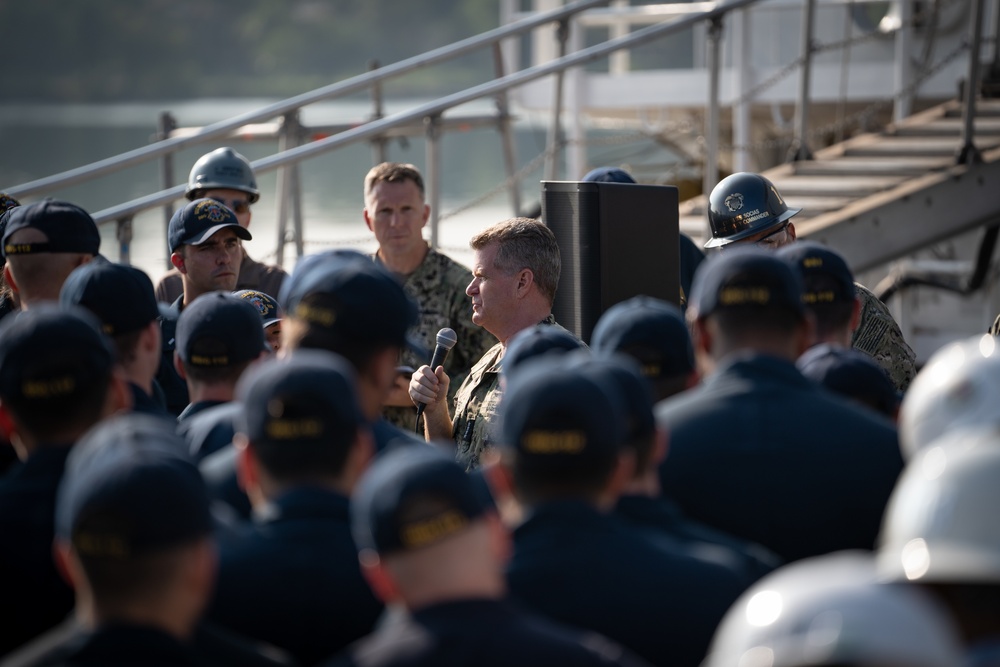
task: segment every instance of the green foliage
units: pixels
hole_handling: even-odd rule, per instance
[[[0,3],[0,22],[5,60],[3,101],[34,100],[85,102],[148,99],[174,99],[205,96],[288,96],[364,72],[372,59],[388,64],[496,27],[499,13],[498,0],[182,0],[5,0]],[[484,81],[493,74],[488,54],[430,70],[403,82],[394,92],[426,95],[454,90],[457,83]]]

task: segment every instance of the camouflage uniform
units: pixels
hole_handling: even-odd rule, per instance
[[[856,293],[861,303],[860,322],[852,337],[852,346],[870,356],[886,371],[898,391],[905,392],[916,373],[915,362],[915,354],[905,341],[901,331],[888,309],[872,292],[862,285],[855,283]]]
[[[262,292],[277,299],[282,283],[287,275],[285,271],[276,265],[267,265],[251,259],[243,248],[242,257],[237,284],[234,290],[250,289]],[[183,286],[180,273],[175,269],[171,269],[160,280],[156,287],[156,296],[158,301],[165,303],[173,303],[183,292]]]
[[[457,444],[457,459],[466,466],[467,471],[479,467],[482,454],[495,441],[497,420],[497,411],[502,394],[500,385],[501,357],[504,349],[502,343],[497,343],[477,362],[455,395],[453,419],[453,437]],[[559,326],[551,314],[539,324]]]
[[[404,279],[404,291],[417,302],[420,311],[418,323],[409,333],[429,351],[434,350],[437,332],[444,327],[452,328],[457,336],[457,343],[448,354],[444,367],[450,379],[449,404],[473,365],[496,340],[490,333],[472,322],[471,300],[464,292],[472,278],[470,270],[434,249],[430,249],[418,268]],[[398,427],[411,432],[415,427],[416,408],[388,407],[383,412],[384,417]],[[429,358],[420,358],[417,353],[407,348],[401,355],[400,364],[417,368],[429,362]],[[375,261],[381,263],[376,255]]]

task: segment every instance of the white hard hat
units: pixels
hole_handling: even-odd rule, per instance
[[[885,514],[877,552],[877,562],[880,574],[887,578],[921,582],[1000,583],[1000,524],[995,513],[1000,505],[1000,438],[994,431],[967,431],[946,435],[909,462],[891,497]]]
[[[918,451],[930,445],[944,434],[967,428],[981,429],[985,427],[1000,430],[1000,346],[997,339],[987,334],[947,345],[936,352],[916,377],[907,391],[901,404],[899,420],[899,437],[904,456],[911,458]]]
[[[905,665],[909,667],[953,667],[961,662],[961,649],[951,620],[918,588],[877,582],[873,556],[866,552],[840,552],[795,562],[767,575],[744,593],[729,610],[718,628],[703,667],[790,667],[830,665]]]

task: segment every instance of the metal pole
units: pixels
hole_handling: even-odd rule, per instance
[[[277,266],[283,266],[285,245],[287,241],[287,227],[289,207],[288,200],[293,189],[291,165],[279,167],[277,178],[276,191],[277,230],[276,261]],[[299,133],[298,126],[297,112],[292,111],[284,115],[279,140],[279,153],[295,147]],[[296,239],[296,246],[300,246],[300,240]]]
[[[588,170],[587,143],[586,129],[583,122],[583,118],[586,105],[585,93],[587,72],[582,68],[577,67],[566,70],[564,106],[569,116],[568,127],[563,136],[564,160],[565,173],[572,179],[580,178]],[[583,30],[575,20],[571,19],[568,27],[569,33],[567,48],[568,52],[575,52],[583,48]]]
[[[291,199],[293,230],[296,254],[296,258],[300,259],[304,253],[303,217],[302,208],[301,164],[297,162],[291,165]],[[296,115],[294,128],[296,145],[300,145],[303,140],[304,131]]]
[[[555,76],[554,102],[545,163],[545,180],[557,180],[558,158],[561,146],[561,118],[563,103],[563,86],[565,74],[565,69],[560,69]],[[559,42],[559,58],[565,57],[567,52],[568,30],[568,23],[565,19],[558,23],[557,38]]]
[[[373,114],[370,120],[377,121],[384,117],[382,88],[381,81],[377,80],[372,87]],[[387,141],[384,135],[379,135],[372,141],[374,164],[380,164],[387,161]],[[374,59],[369,62],[368,68],[369,72],[377,70],[380,66],[379,61]]]
[[[895,0],[898,8],[900,23],[895,40],[895,59],[894,63],[895,81],[895,90],[902,91],[910,85],[912,68],[911,59],[913,36],[912,18],[913,14],[912,0]],[[910,115],[914,90],[906,94],[898,96],[894,105],[894,122],[898,122]]]
[[[965,96],[963,118],[962,146],[957,157],[958,164],[971,164],[983,162],[981,153],[974,143],[974,121],[976,110],[976,99],[979,87],[979,75],[981,40],[981,28],[984,0],[974,0],[972,16],[970,22],[970,44],[968,77],[965,83]]]
[[[520,184],[514,178],[517,170],[515,152],[515,146],[511,129],[507,92],[503,91],[497,95],[496,102],[498,117],[498,129],[500,133],[506,174],[510,183],[508,191],[514,217],[521,215]],[[503,78],[505,71],[501,46],[498,42],[493,48],[494,69],[496,78]]]
[[[440,115],[433,115],[425,119],[426,125],[426,150],[428,201],[430,207],[431,247],[435,249],[439,247],[439,216],[441,185],[441,161],[439,121]]]
[[[813,157],[807,141],[807,131],[809,111],[809,98],[813,44],[813,31],[816,0],[807,0],[804,8],[802,30],[802,52],[803,62],[800,74],[799,94],[795,117],[795,137],[788,153],[788,161],[811,160]]]
[[[119,263],[126,265],[130,265],[130,247],[133,237],[132,217],[128,217],[117,220],[116,237],[119,244]]]
[[[750,18],[749,11],[744,9],[736,13],[736,21],[733,27],[734,45],[733,51],[734,60],[738,58],[735,92],[739,103],[733,107],[733,142],[736,147],[732,156],[734,172],[750,171],[751,155],[748,147],[751,142],[751,115],[752,99],[743,99],[746,92],[750,89],[752,82],[752,59]]]
[[[703,187],[704,195],[708,196],[718,180],[718,164],[717,160],[720,110],[719,105],[719,91],[721,60],[721,44],[722,22],[721,16],[711,19],[708,27],[709,49],[709,98],[706,119],[705,140],[704,144],[705,152]]]
[[[170,112],[162,112],[158,119],[156,141],[163,141],[169,138],[171,133],[177,126],[176,121]],[[161,186],[164,191],[173,187],[174,153],[165,153],[161,163]],[[165,245],[167,270],[173,268],[170,259],[170,251],[168,235],[169,223],[172,217],[174,210],[172,201],[167,201],[163,207],[164,230],[163,237]]]

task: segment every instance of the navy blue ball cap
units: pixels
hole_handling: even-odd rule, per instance
[[[184,457],[185,443],[172,429],[168,420],[131,412],[106,420],[87,433],[72,449],[57,496],[56,511],[56,536],[72,544],[80,555],[89,558],[123,560],[192,542],[211,534],[212,528],[208,494],[198,468]]]
[[[247,301],[257,309],[263,321],[263,327],[266,328],[282,320],[282,312],[277,301],[271,296],[267,294],[256,290],[245,289],[233,292],[234,296]]]
[[[253,305],[228,293],[213,292],[199,296],[181,312],[176,328],[176,349],[183,363],[200,368],[219,368],[230,367],[256,359],[267,347],[259,313]]]
[[[111,337],[139,330],[159,318],[160,313],[152,283],[147,274],[137,268],[109,262],[92,261],[75,269],[67,278],[60,292],[60,304],[64,306],[82,306],[94,314],[101,321],[103,332]]]
[[[312,271],[331,262],[344,260],[349,261],[371,261],[370,257],[358,251],[347,249],[331,249],[304,256],[298,260],[292,272],[282,283],[281,289],[277,297],[279,302],[287,310],[290,306],[291,301],[301,299],[302,293],[301,286]]]
[[[4,256],[43,253],[74,253],[98,255],[101,239],[96,223],[87,211],[77,205],[64,201],[47,200],[10,209],[2,242]],[[26,240],[12,236],[25,229],[35,229],[44,236],[44,240],[36,237]]]
[[[785,309],[801,317],[805,315],[802,279],[790,262],[774,253],[755,247],[737,247],[707,258],[699,267],[694,277],[691,298],[688,305],[688,317],[703,318],[720,309],[777,307]]]
[[[242,405],[243,416],[241,430],[254,446],[290,447],[311,445],[346,448],[353,443],[360,427],[367,423],[358,401],[354,367],[340,356],[323,350],[297,350],[287,359],[265,361],[242,377],[237,387],[236,396]]]
[[[688,375],[695,370],[694,352],[688,328],[680,309],[670,303],[648,296],[637,296],[613,305],[599,319],[592,334],[591,347],[597,355],[603,356],[618,353],[627,354],[640,364],[644,376],[652,380]]]
[[[803,300],[808,307],[828,303],[851,303],[857,298],[853,275],[844,258],[832,249],[817,243],[808,241],[796,241],[777,250],[777,254],[793,264],[798,270],[803,280],[804,286]]]
[[[291,277],[292,284],[283,301],[287,316],[351,340],[389,343],[401,347],[409,347],[419,354],[429,357],[428,351],[407,333],[418,321],[418,307],[394,275],[365,256],[351,252],[326,255],[310,263],[299,276]]]
[[[502,362],[502,371],[505,375],[509,375],[527,361],[544,355],[557,354],[586,348],[585,344],[567,330],[557,325],[539,324],[519,332],[512,336],[505,349]]]
[[[510,376],[500,407],[500,447],[514,453],[519,465],[557,475],[565,474],[568,467],[604,462],[615,456],[624,440],[626,419],[621,396],[609,382],[600,382],[579,364],[567,362],[579,352],[541,359]]]
[[[615,167],[605,166],[593,169],[584,176],[582,181],[587,182],[607,182],[612,183],[635,184],[636,182],[630,174],[621,168]]]
[[[625,427],[625,437],[628,442],[653,435],[656,427],[654,412],[655,400],[651,385],[634,359],[619,353],[613,353],[597,357],[590,355],[573,355],[567,358],[567,362],[579,364],[579,369],[611,392],[621,397],[620,403],[624,409]]]
[[[820,344],[811,348],[801,355],[796,363],[799,370],[805,376],[835,393],[870,404],[886,415],[893,415],[900,404],[901,397],[888,375],[871,357],[858,350],[825,344]]]
[[[56,304],[42,304],[6,318],[0,324],[0,398],[14,402],[39,402],[68,400],[85,395],[94,390],[96,382],[108,377],[115,362],[115,355],[110,342],[101,332],[99,321],[88,311],[77,307],[62,309]]]
[[[212,199],[204,198],[194,200],[175,212],[168,225],[168,238],[170,251],[174,252],[182,245],[201,245],[222,229],[231,228],[241,240],[251,240],[252,236],[248,230],[241,226],[234,213],[227,207]]]
[[[472,522],[493,509],[492,503],[481,487],[452,457],[431,446],[421,447],[410,446],[392,449],[380,455],[362,477],[351,499],[351,526],[358,551],[373,550],[382,555],[415,550],[432,545],[466,530]]]

